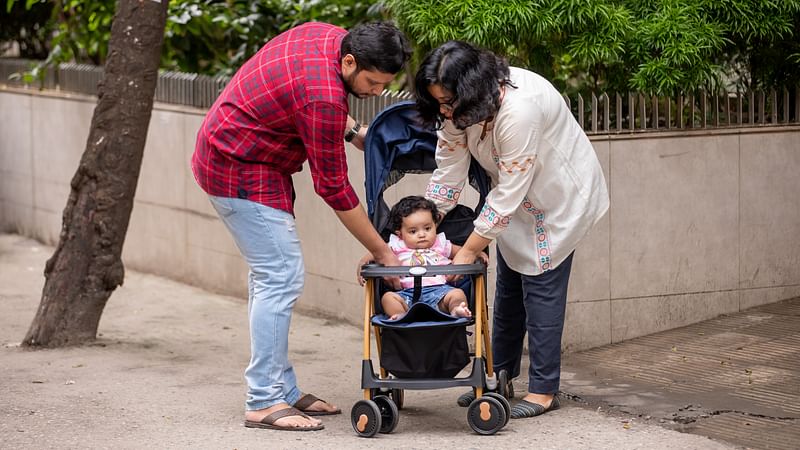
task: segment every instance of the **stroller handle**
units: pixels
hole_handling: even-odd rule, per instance
[[[361,276],[365,278],[377,278],[397,276],[405,277],[447,275],[486,275],[486,266],[481,261],[471,264],[430,265],[428,266],[385,266],[375,263],[366,264],[361,267]],[[420,274],[415,272],[420,269],[424,269],[424,273]]]

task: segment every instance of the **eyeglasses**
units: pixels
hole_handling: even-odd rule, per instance
[[[448,102],[441,102],[439,103],[440,109],[442,112],[451,113],[453,112],[456,106],[457,100],[458,99],[452,99]]]

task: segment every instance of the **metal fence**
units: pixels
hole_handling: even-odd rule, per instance
[[[750,91],[742,93],[715,93],[701,92],[670,96],[647,96],[637,93],[563,96],[583,129],[589,134],[607,134],[735,127],[776,126],[800,123],[800,85],[766,91]],[[231,78],[165,71],[159,74],[154,101],[208,109]],[[35,87],[87,94],[96,96],[98,83],[103,77],[103,67],[81,64],[66,63],[53,70],[46,71],[42,80],[35,83]],[[389,104],[414,98],[412,93],[385,91],[382,95],[365,99],[349,98],[350,112],[355,119],[366,123]],[[37,61],[14,59],[0,59],[0,83],[21,86],[27,86],[18,75],[31,69]]]

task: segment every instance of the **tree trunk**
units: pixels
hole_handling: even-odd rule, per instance
[[[26,346],[54,347],[78,344],[95,339],[101,315],[108,299],[115,288],[123,283],[124,273],[121,254],[133,204],[153,102],[166,21],[167,0],[119,0],[112,26],[104,78],[99,85],[97,102],[86,147],[77,170],[71,182],[71,192],[63,214],[63,222],[58,245],[53,255],[46,263],[44,274],[46,279],[38,311],[22,344]]]

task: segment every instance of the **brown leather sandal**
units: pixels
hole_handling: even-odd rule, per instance
[[[293,407],[282,409],[272,413],[263,418],[260,422],[246,420],[244,426],[248,428],[253,428],[270,429],[286,431],[315,431],[324,429],[324,425],[308,426],[276,425],[275,422],[283,417],[296,416],[308,418],[308,416],[301,411]]]
[[[313,394],[307,393],[300,398],[293,406],[304,413],[309,416],[314,416],[335,415],[341,413],[341,409],[337,408],[336,410],[332,411],[325,411],[309,410],[307,409],[317,401],[321,401],[327,404],[328,402],[320,399]]]

